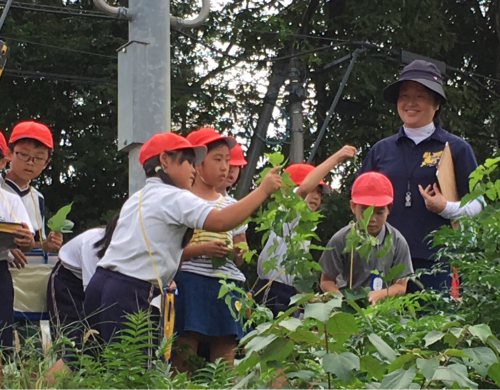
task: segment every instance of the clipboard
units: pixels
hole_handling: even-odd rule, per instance
[[[450,147],[448,141],[444,148],[442,153],[441,158],[437,167],[436,174],[437,180],[443,195],[448,201],[456,202],[460,200],[458,194],[456,185],[455,172],[453,160]],[[451,225],[453,229],[457,229],[459,225],[458,221],[450,221]]]

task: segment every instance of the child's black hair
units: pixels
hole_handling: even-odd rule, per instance
[[[206,145],[207,149],[207,153],[211,151],[212,150],[224,145],[229,147],[228,143],[224,139],[220,139],[209,143]]]
[[[160,155],[157,155],[150,158],[144,162],[143,167],[147,178],[157,176],[166,184],[177,187],[177,186],[171,177],[161,168]],[[168,156],[173,158],[178,164],[182,164],[184,161],[188,161],[191,165],[195,165],[195,152],[191,149],[184,149],[177,151],[164,151]],[[194,232],[193,228],[188,228],[184,235],[180,247],[185,248],[190,241]]]
[[[116,227],[119,216],[119,212],[111,217],[107,224],[105,229],[104,236],[98,241],[93,245],[94,249],[100,249],[97,253],[98,258],[101,260],[110,244],[113,234]]]
[[[21,142],[27,142],[31,144],[36,148],[43,148],[47,149],[48,153],[48,159],[50,159],[52,154],[52,150],[41,142],[35,139],[31,138],[22,138],[20,139],[19,139],[14,142],[8,144],[8,148],[9,148],[11,152],[13,152],[16,145]]]

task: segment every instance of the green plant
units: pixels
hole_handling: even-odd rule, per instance
[[[71,221],[66,219],[67,215],[71,212],[72,205],[73,203],[66,205],[59,209],[55,215],[54,215],[48,220],[47,225],[51,231],[63,233],[72,233],[72,228],[74,227],[74,223]]]

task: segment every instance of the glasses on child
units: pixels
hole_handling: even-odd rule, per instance
[[[24,162],[28,162],[31,160],[36,165],[43,166],[47,164],[48,160],[48,159],[43,158],[39,157],[33,157],[28,154],[19,151],[15,151],[14,153],[18,159]]]

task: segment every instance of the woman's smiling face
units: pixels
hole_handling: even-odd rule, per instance
[[[427,88],[418,82],[412,81],[404,81],[400,87],[397,105],[398,113],[406,128],[417,128],[425,126],[431,123],[437,110],[439,109],[439,105],[435,100],[433,93]]]

